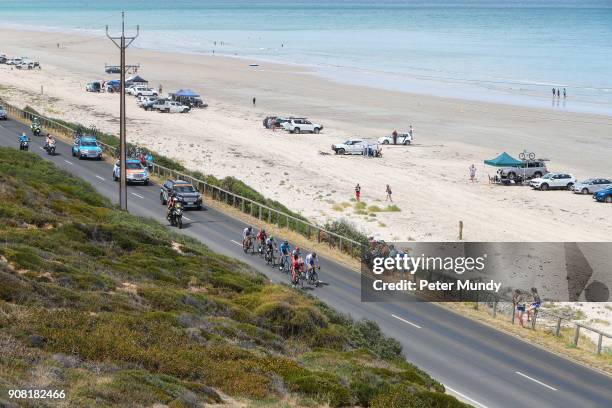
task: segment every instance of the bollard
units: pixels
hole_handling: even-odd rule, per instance
[[[555,331],[555,336],[559,337],[560,336],[561,320],[562,320],[560,316],[559,318],[558,316],[557,323]]]
[[[512,314],[511,322],[514,326],[515,323],[516,311],[516,305],[517,304],[513,303]]]
[[[580,325],[576,325],[576,328],[573,341],[574,346],[577,347],[579,338]]]
[[[463,239],[463,221],[459,221],[459,233],[458,237],[460,241],[461,240]]]
[[[597,353],[598,355],[601,354],[602,348],[603,334],[600,333],[599,336],[597,348]]]

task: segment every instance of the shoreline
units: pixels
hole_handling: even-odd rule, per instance
[[[587,101],[571,94],[574,89],[570,85],[551,83],[541,83],[514,80],[468,79],[428,76],[416,73],[388,72],[369,68],[318,63],[320,64],[295,63],[274,58],[247,54],[242,55],[221,52],[213,53],[186,49],[170,50],[163,47],[143,47],[134,44],[133,49],[158,53],[220,58],[271,64],[304,71],[318,78],[349,86],[358,86],[376,90],[398,92],[415,97],[430,97],[454,100],[458,102],[473,102],[502,105],[511,107],[541,109],[553,112],[564,112],[612,117],[612,110],[606,102]],[[51,33],[64,35],[68,32],[77,36],[92,37],[103,40],[107,39],[101,30],[54,27],[48,26],[42,27],[14,24],[2,24],[0,31],[5,31]],[[569,98],[550,98],[549,93],[551,87],[558,88],[570,87],[570,94]],[[496,89],[495,85],[504,86]]]
[[[150,80],[153,87],[163,83],[164,93],[187,86],[199,91],[211,106],[185,115],[164,115],[137,108],[132,98],[128,99],[128,138],[182,162],[186,167],[219,177],[233,176],[319,224],[344,217],[369,235],[389,240],[455,241],[459,219],[466,225],[464,238],[473,241],[605,241],[612,233],[612,223],[605,208],[567,192],[540,193],[525,187],[501,188],[487,184],[487,175],[495,172],[481,163],[505,150],[514,155],[526,148],[551,159],[551,171],[572,171],[578,178],[610,176],[604,159],[612,146],[611,117],[570,113],[408,94],[340,84],[316,77],[307,70],[280,64],[262,64],[254,69],[243,61],[233,58],[154,52],[130,47],[127,63],[141,62],[139,74]],[[112,76],[102,74],[105,62],[112,62],[118,57],[115,47],[106,39],[60,34],[0,30],[5,40],[2,52],[28,55],[41,61],[42,71],[18,71],[0,65],[0,92],[8,101],[21,106],[28,104],[47,115],[96,127],[109,133],[117,133],[117,95],[86,93],[85,82]],[[373,139],[410,126],[415,126],[415,144],[408,147],[385,146],[383,159],[331,155],[330,145],[358,135]],[[265,130],[260,121],[269,114],[307,116],[326,127],[320,135],[293,135]],[[360,214],[350,201],[356,181],[363,185],[362,197],[372,209]],[[374,207],[385,208],[384,184],[391,184],[399,212],[376,211]],[[479,183],[468,183],[467,167],[476,162]],[[257,96],[257,106],[251,106],[252,96]],[[487,214],[500,214],[492,219]]]

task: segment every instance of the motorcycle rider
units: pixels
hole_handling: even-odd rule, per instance
[[[280,245],[279,252],[279,260],[278,258],[279,264],[279,268],[282,272],[283,269],[284,263],[284,258],[289,256],[291,252],[291,248],[287,240],[286,240]]]
[[[316,253],[312,252],[307,255],[305,259],[306,269],[306,278],[307,280],[310,278],[310,274],[316,267],[316,269],[320,269],[319,261]]]
[[[31,125],[31,129],[34,135],[35,134],[40,133],[41,128],[38,118],[33,118]]]
[[[19,138],[20,148],[22,143],[29,143],[29,139],[27,135],[26,135],[24,131]]]
[[[252,236],[252,226],[247,226],[243,231],[243,237],[242,244],[244,248],[246,244],[247,243],[247,239],[250,240]]]
[[[54,145],[55,141],[53,137],[48,133],[47,132],[46,136],[44,148],[46,149],[51,146]]]
[[[169,221],[174,208],[178,200],[174,192],[174,191],[171,190],[168,195],[167,208],[167,214],[166,216]]]

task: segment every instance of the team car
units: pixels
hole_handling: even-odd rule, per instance
[[[76,138],[74,143],[72,147],[72,155],[81,159],[94,158],[92,159],[102,160],[102,149],[94,136],[81,136]]]
[[[181,180],[168,180],[161,186],[160,197],[160,201],[162,205],[168,204],[167,203],[170,191],[173,191],[178,200],[182,202],[184,208],[195,208],[201,211],[203,204],[202,199],[202,195],[195,189],[191,183]]]
[[[126,159],[126,181],[128,184],[133,183],[141,183],[144,185],[148,185],[150,176],[147,167],[142,166],[141,162],[137,159]],[[118,159],[113,166],[113,179],[116,181],[120,180],[121,174],[120,162]]]

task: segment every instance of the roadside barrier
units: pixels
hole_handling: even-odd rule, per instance
[[[230,205],[241,212],[278,227],[297,232],[311,240],[315,240],[318,243],[326,243],[329,247],[354,257],[359,257],[363,244],[325,229],[319,226],[285,213],[202,180],[196,178],[186,172],[181,172],[153,163],[149,163],[152,168],[152,173],[161,178],[179,179],[190,182],[207,198]],[[40,115],[27,112],[3,101],[2,104],[5,108],[9,116],[26,124],[30,124],[33,118],[37,117],[41,125],[46,131],[57,134],[62,134],[70,138],[74,137],[76,130],[58,122]],[[106,153],[114,157],[117,147],[98,141]],[[87,128],[88,133],[98,135],[98,130],[94,128]]]

